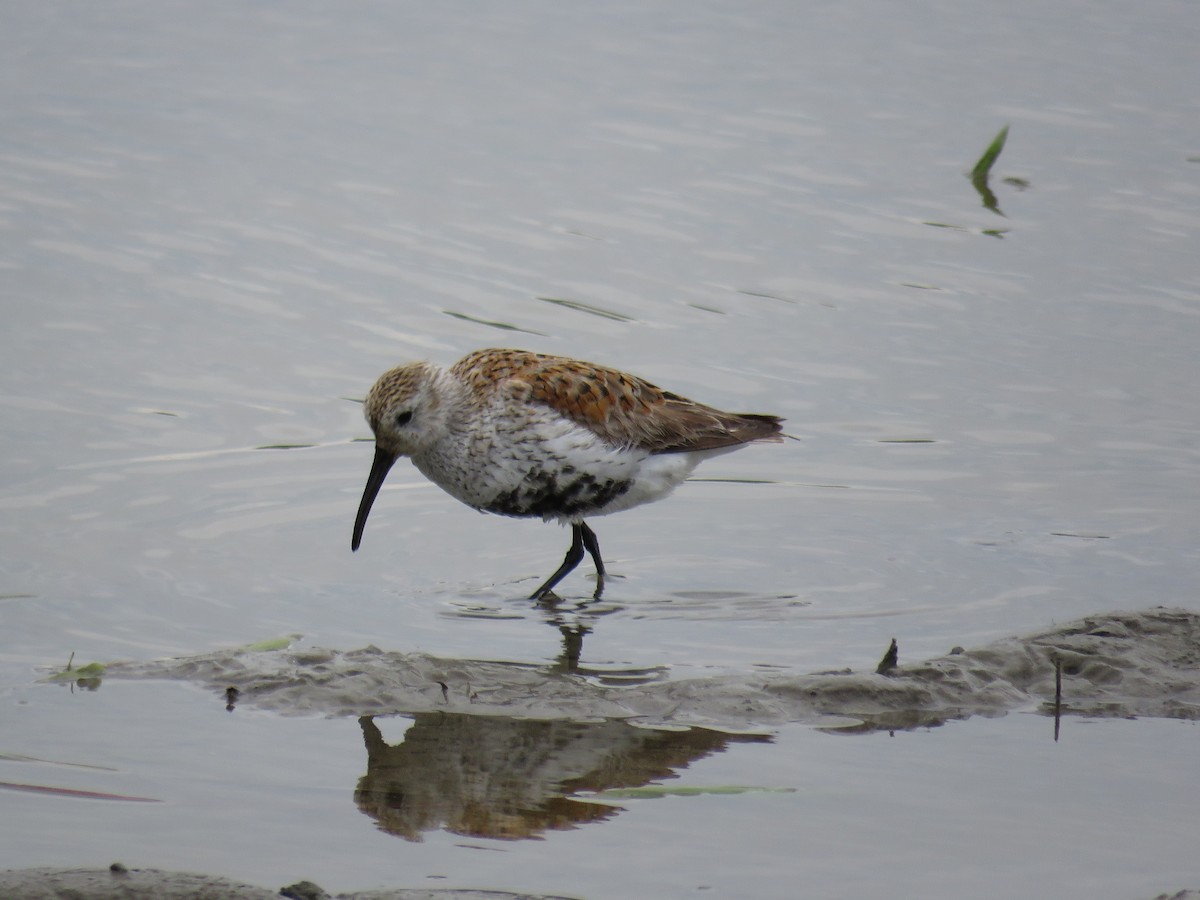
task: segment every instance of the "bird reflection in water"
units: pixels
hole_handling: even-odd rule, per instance
[[[355,803],[384,831],[415,842],[426,832],[442,829],[463,836],[516,840],[608,819],[621,811],[617,806],[587,801],[585,794],[617,788],[643,787],[650,782],[673,778],[691,762],[724,750],[732,742],[767,742],[771,738],[761,735],[734,735],[696,728],[679,731],[655,731],[615,720],[587,723],[562,720],[543,721],[446,713],[418,713],[399,745],[388,745],[372,716],[359,718],[368,754],[368,767],[355,792]]]

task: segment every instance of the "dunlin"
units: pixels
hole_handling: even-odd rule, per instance
[[[369,511],[390,469],[400,456],[408,456],[424,475],[456,499],[482,512],[559,521],[572,527],[572,542],[562,564],[530,597],[542,600],[589,552],[597,568],[596,598],[603,592],[605,571],[597,538],[584,519],[617,512],[666,497],[703,460],[757,441],[780,441],[781,419],[773,415],[727,413],[689,400],[626,373],[573,359],[504,348],[474,351],[446,370],[424,361],[388,370],[371,388],[363,409],[376,438],[374,459],[354,524],[352,549],[358,550]]]

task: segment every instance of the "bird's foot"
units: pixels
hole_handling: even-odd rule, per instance
[[[527,599],[548,605],[555,605],[563,599],[550,588],[541,588]]]

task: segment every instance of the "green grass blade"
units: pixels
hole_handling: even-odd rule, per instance
[[[1010,126],[1006,124],[999,132],[973,168],[971,174],[972,180],[986,180],[994,163],[1004,148]]]

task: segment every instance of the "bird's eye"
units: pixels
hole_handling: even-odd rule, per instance
[[[411,421],[413,415],[412,411],[406,411],[397,414],[394,421],[397,427],[403,427]]]

